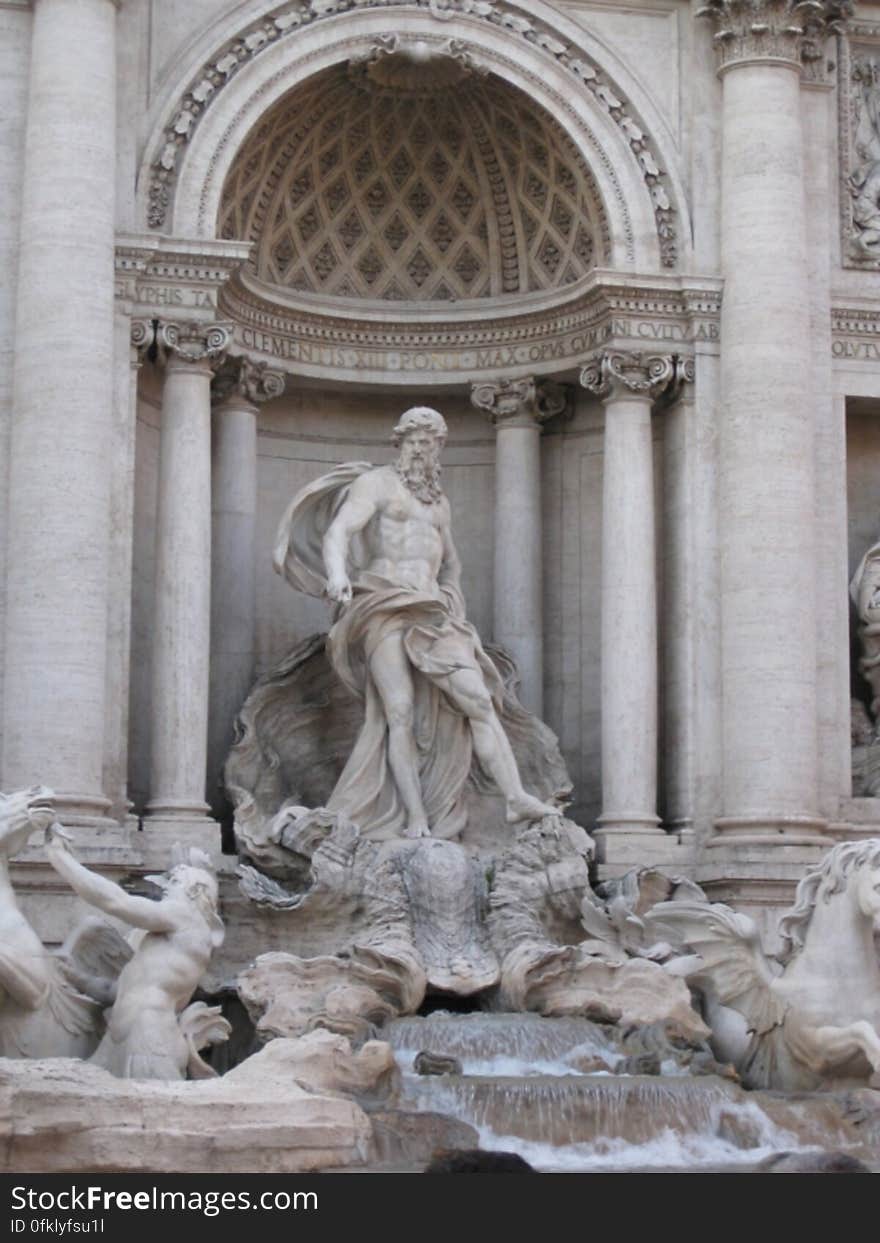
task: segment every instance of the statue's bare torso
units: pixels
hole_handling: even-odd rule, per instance
[[[433,503],[422,502],[409,491],[392,467],[381,467],[358,480],[356,486],[375,505],[375,514],[364,530],[364,541],[369,560],[365,568],[368,573],[379,575],[398,585],[425,592],[436,590],[438,577],[450,539],[450,512],[446,496]]]

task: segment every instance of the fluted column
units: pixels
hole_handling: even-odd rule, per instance
[[[151,788],[145,815],[153,821],[205,821],[208,806],[205,800],[209,682],[211,567],[211,384],[214,367],[228,344],[230,333],[227,325],[166,324],[160,326],[159,339],[166,352],[166,372],[163,392],[156,550],[155,619],[153,646]]]
[[[537,385],[533,378],[473,385],[471,402],[489,415],[496,429],[493,638],[515,658],[520,676],[520,699],[526,708],[540,717],[543,710],[543,614],[541,466],[540,438],[542,421],[564,410],[565,402],[561,388],[551,384]]]
[[[786,843],[815,840],[824,825],[818,816],[817,769],[816,563],[812,373],[800,82],[805,23],[833,6],[797,4],[792,0],[713,0],[706,11],[716,19],[723,92],[722,183],[722,260],[720,486],[723,736],[723,813],[715,825],[720,836]]]
[[[244,358],[235,358],[216,377],[214,383],[213,438],[210,710],[208,752],[208,798],[218,816],[226,807],[222,789],[222,768],[232,743],[234,720],[253,682],[256,644],[256,563],[255,530],[257,487],[257,417],[259,404],[284,393],[285,375]]]
[[[110,450],[113,442],[114,216],[116,97],[116,5],[110,0],[34,0],[19,253],[8,523],[8,610],[6,627],[3,788],[17,788],[41,781],[55,788],[60,816],[69,823],[101,822],[109,805],[102,784],[107,636]]]
[[[592,360],[581,372],[582,386],[601,398],[605,407],[601,596],[602,811],[599,821],[600,833],[660,834],[657,814],[658,680],[657,631],[657,586],[652,421],[652,402],[679,379],[675,358],[608,352]]]

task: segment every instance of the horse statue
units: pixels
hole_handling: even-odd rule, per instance
[[[108,922],[92,917],[84,918],[58,950],[47,949],[18,906],[9,875],[9,861],[24,848],[33,832],[45,831],[55,818],[52,791],[42,786],[0,796],[0,1056],[18,1058],[87,1057],[96,1049],[104,1028],[103,1011],[113,1000],[116,978],[131,955],[131,949]]]
[[[880,960],[874,938],[880,931],[880,839],[838,844],[798,884],[793,907],[780,918],[779,929],[783,947],[777,957],[765,956],[754,920],[723,905],[689,901],[664,902],[654,906],[647,916],[653,934],[667,938],[682,954],[668,962],[665,969],[684,977],[703,1000],[705,1017],[712,1029],[712,1048],[719,1061],[733,1063],[746,1087],[800,1090],[859,1085],[880,1086]]]

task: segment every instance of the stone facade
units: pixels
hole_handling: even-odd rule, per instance
[[[0,789],[49,784],[88,861],[117,878],[164,866],[176,836],[218,850],[229,808],[220,784],[236,713],[257,676],[330,621],[324,603],[292,594],[271,570],[273,533],[289,496],[342,460],[391,461],[386,430],[405,407],[429,400],[450,424],[444,467],[469,614],[485,642],[503,645],[519,664],[522,700],[555,730],[574,783],[573,818],[595,831],[602,878],[642,863],[692,876],[713,896],[759,916],[787,906],[798,878],[836,841],[878,833],[880,801],[852,779],[851,700],[871,707],[847,585],[877,535],[880,512],[880,9],[825,0],[807,10],[786,0],[606,4],[587,0],[148,0],[13,0],[1,5],[0,298],[0,497],[8,520],[0,525]],[[13,866],[45,939],[60,941],[67,907],[36,850]]]

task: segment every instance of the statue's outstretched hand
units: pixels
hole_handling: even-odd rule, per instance
[[[352,587],[348,576],[333,576],[328,579],[327,586],[327,595],[329,599],[337,603],[346,604],[350,602],[352,598]]]
[[[71,834],[64,829],[58,821],[54,821],[45,829],[45,845],[48,852],[71,854],[73,838]]]

